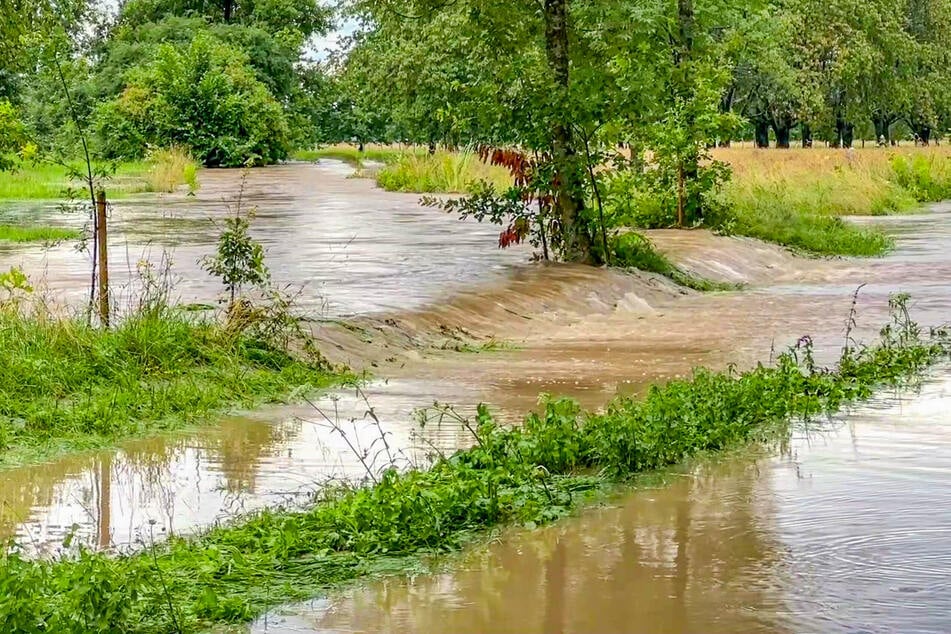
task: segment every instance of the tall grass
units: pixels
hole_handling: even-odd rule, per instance
[[[923,203],[951,197],[951,152],[944,148],[840,150],[758,150],[744,149],[718,150],[716,157],[729,163],[734,171],[734,177],[721,194],[721,201],[728,212],[719,224],[719,228],[819,254],[861,256],[878,256],[890,248],[892,241],[876,228],[863,227],[841,220],[841,216],[874,216],[915,211]]]
[[[473,186],[482,181],[488,182],[500,191],[512,185],[512,178],[505,168],[487,165],[471,152],[452,152],[440,151],[433,154],[405,154],[388,163],[376,173],[376,181],[380,187],[389,191],[424,193],[471,193]]]
[[[767,150],[743,147],[715,149],[713,158],[730,164],[733,177],[711,200],[702,224],[722,232],[750,236],[818,255],[876,256],[885,253],[894,244],[879,228],[856,225],[843,218],[849,216],[873,216],[914,212],[924,203],[951,198],[951,150],[945,147],[848,150],[813,149]],[[651,228],[674,226],[673,206],[652,192],[640,188],[637,174],[621,173],[607,178],[608,216],[618,225]]]
[[[730,202],[742,202],[759,198],[772,199],[775,205],[789,207],[798,212],[826,215],[881,215],[906,212],[916,209],[920,203],[941,200],[951,195],[951,149],[927,148],[844,150],[813,149],[775,150],[759,150],[744,148],[716,150],[715,157],[730,164],[735,175],[724,192]]]
[[[388,191],[414,193],[470,193],[477,182],[487,181],[500,191],[512,185],[512,180],[506,169],[485,164],[469,151],[456,152],[440,150],[431,155],[426,147],[416,146],[397,147],[391,146],[367,145],[362,153],[356,147],[340,144],[314,150],[299,151],[294,154],[294,159],[312,161],[326,158],[344,161],[358,170],[357,175],[375,178],[377,185]],[[367,170],[366,161],[371,161],[384,164],[377,170]]]
[[[154,150],[146,160],[98,165],[110,175],[102,181],[109,199],[122,198],[135,193],[173,191],[178,185],[186,185],[196,190],[198,167],[185,150],[178,148]],[[84,182],[74,179],[72,169],[60,164],[37,163],[33,164],[22,164],[11,171],[0,171],[0,200],[58,200],[66,197],[68,190],[83,191]]]
[[[198,187],[197,175],[199,166],[188,150],[177,145],[169,148],[155,150],[150,153],[147,161],[150,165],[147,175],[147,182],[146,191],[172,193],[181,185],[187,185],[190,191],[194,192]]]
[[[254,340],[233,334],[215,322],[197,320],[167,308],[150,308],[128,318],[112,331],[90,327],[84,320],[56,317],[42,311],[25,315],[21,306],[7,305],[0,310],[0,463],[16,461],[20,455],[106,444],[119,438],[164,430],[202,421],[223,407],[249,407],[264,401],[277,401],[298,390],[318,388],[342,380],[342,376],[314,363],[298,359]]]
[[[479,532],[501,524],[546,524],[566,515],[607,484],[683,461],[690,456],[764,438],[786,438],[792,422],[833,411],[851,401],[868,397],[877,386],[897,383],[949,354],[946,336],[921,337],[916,327],[903,319],[904,303],[898,301],[896,321],[885,330],[879,346],[845,351],[837,368],[825,370],[814,367],[808,342],[782,355],[774,367],[760,367],[741,375],[698,371],[692,378],[653,388],[644,400],[619,399],[601,413],[585,413],[571,400],[549,401],[541,414],[529,416],[523,427],[503,428],[481,407],[476,421],[459,421],[473,437],[473,448],[437,458],[430,468],[400,472],[394,468],[371,475],[372,487],[334,490],[304,512],[266,511],[235,525],[215,528],[198,537],[147,546],[145,552],[117,557],[85,552],[71,559],[29,561],[14,553],[0,558],[0,626],[10,632],[205,632],[216,623],[244,622],[281,603],[305,599],[381,568],[395,569],[414,564],[422,554],[452,550]]]

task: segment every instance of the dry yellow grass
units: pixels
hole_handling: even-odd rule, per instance
[[[187,185],[192,192],[198,187],[197,178],[198,165],[187,149],[176,146],[164,149],[158,149],[151,152],[146,160],[150,165],[147,177],[147,191],[172,193],[180,185]]]
[[[727,198],[776,197],[796,206],[811,207],[812,212],[836,215],[879,215],[914,210],[919,203],[943,197],[951,187],[951,146],[923,148],[810,149],[766,150],[747,147],[716,149],[713,157],[727,163],[733,168],[733,179],[726,189]]]

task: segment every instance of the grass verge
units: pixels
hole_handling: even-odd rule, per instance
[[[72,229],[40,226],[0,224],[0,242],[10,242],[19,243],[36,242],[53,243],[80,237],[79,231]]]
[[[413,563],[420,554],[452,550],[489,528],[510,524],[537,525],[563,517],[604,487],[640,473],[678,463],[701,451],[713,451],[767,437],[784,437],[793,421],[834,411],[846,403],[869,396],[877,386],[902,382],[950,352],[945,332],[923,335],[908,319],[902,297],[893,302],[894,317],[874,347],[846,349],[834,370],[814,367],[809,339],[779,357],[777,364],[740,374],[697,371],[692,378],[652,388],[644,400],[618,399],[602,413],[585,413],[571,400],[549,400],[542,413],[529,416],[521,428],[501,427],[483,406],[476,422],[460,421],[473,435],[474,447],[436,458],[430,468],[400,472],[392,468],[375,476],[371,487],[332,490],[312,508],[303,512],[265,511],[232,526],[216,528],[192,539],[176,538],[136,554],[116,557],[88,552],[55,561],[30,561],[12,552],[0,559],[0,625],[17,632],[194,632],[218,623],[243,622],[282,602],[302,600],[386,566],[391,570]]]
[[[186,152],[179,148],[156,150],[144,161],[124,162],[112,165],[99,165],[110,175],[102,181],[109,199],[123,198],[136,193],[173,191],[180,185],[187,185],[193,190],[197,188],[197,164]],[[75,170],[85,173],[85,166],[75,162],[70,168],[58,164],[38,163],[34,164],[24,164],[11,171],[0,171],[0,200],[57,200],[66,198],[69,190],[80,191],[80,198],[87,199],[88,194],[82,194],[83,183],[73,178]]]
[[[10,464],[53,453],[113,444],[118,439],[169,430],[204,421],[225,407],[249,408],[265,402],[278,402],[298,394],[345,381],[348,377],[332,371],[319,362],[302,360],[254,339],[233,333],[213,322],[197,320],[164,307],[134,314],[112,330],[102,331],[76,319],[61,319],[45,315],[26,317],[13,307],[0,310],[0,464]]]

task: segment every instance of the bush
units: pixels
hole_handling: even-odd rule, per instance
[[[223,44],[206,33],[199,33],[186,48],[166,44],[160,47],[154,60],[149,66],[133,70],[131,82],[119,96],[97,109],[96,124],[103,154],[108,158],[134,159],[144,157],[149,146],[181,145],[188,148],[196,159],[208,166],[240,166],[248,163],[269,164],[286,158],[288,151],[288,129],[282,108],[255,76],[246,54]]]

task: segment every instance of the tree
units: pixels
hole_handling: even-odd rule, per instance
[[[246,55],[221,44],[208,34],[199,33],[185,49],[166,44],[161,46],[153,63],[139,71],[119,97],[102,105],[97,111],[97,128],[104,154],[110,158],[141,158],[149,145],[179,144],[188,147],[199,160],[210,166],[238,166],[250,163],[271,163],[287,157],[289,133],[281,106],[255,77]]]

